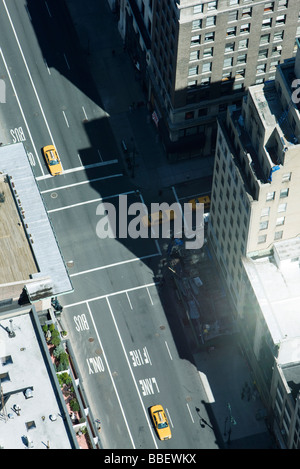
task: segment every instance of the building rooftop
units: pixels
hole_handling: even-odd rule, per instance
[[[1,221],[7,221],[3,233],[4,237],[1,241],[1,246],[6,250],[1,253],[1,259],[11,259],[11,263],[6,263],[5,268],[1,274],[0,280],[2,284],[0,291],[0,299],[12,297],[12,293],[3,291],[3,284],[8,284],[14,280],[27,280],[26,289],[31,301],[36,301],[44,298],[48,298],[73,291],[72,285],[56,239],[23,144],[19,143],[0,146],[0,171],[2,178],[2,187],[7,196],[1,206]],[[23,267],[20,271],[13,266],[20,263]],[[14,218],[8,223],[8,219],[12,213]],[[22,257],[26,251],[26,258]]]
[[[43,354],[43,346],[37,330],[39,327],[37,315],[32,308],[27,310],[19,309],[17,315],[9,314],[1,317],[0,332],[0,370],[1,388],[0,411],[0,447],[6,449],[22,449],[30,447],[37,449],[44,449],[48,446],[52,449],[70,449],[76,447],[76,439],[72,429],[72,424],[68,423],[66,415],[67,410],[64,406],[54,380],[54,372],[51,368],[52,364],[47,361],[47,354]],[[13,332],[13,338],[9,334],[7,329]]]
[[[274,243],[274,256],[268,256],[255,259],[243,259],[244,266],[255,294],[268,328],[273,340],[274,344],[280,344],[278,361],[281,365],[300,362],[300,316],[299,312],[300,296],[300,269],[299,265],[300,253],[300,238]]]

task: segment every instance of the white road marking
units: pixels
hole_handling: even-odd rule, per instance
[[[86,120],[88,120],[88,119],[84,106],[82,106],[82,109]]]
[[[6,4],[4,0],[2,0],[9,20],[12,29],[19,49],[21,55],[28,75],[38,103],[48,132],[53,145],[57,148],[57,146],[55,145],[53,137],[51,132],[40,100],[36,89],[33,80],[27,63],[16,32]]]
[[[70,69],[70,66],[67,59],[65,52],[63,55],[64,55],[64,58],[66,62],[68,69]]]
[[[153,305],[153,301],[148,288],[147,287],[147,292],[152,305]]]
[[[46,1],[45,2],[45,3],[49,16],[52,17],[49,7]]]
[[[111,315],[113,321],[117,332],[122,349],[129,368],[130,373],[132,377],[137,393],[143,410],[144,411],[144,415],[148,425],[149,430],[151,435],[156,449],[158,449],[155,436],[153,432],[152,427],[149,421],[149,418],[146,411],[138,386],[131,367],[125,347],[116,321],[110,304],[108,299],[106,296],[106,299]]]
[[[111,161],[106,161],[104,162],[87,165],[73,168],[66,170],[64,170],[64,174],[68,174],[74,172],[90,169],[97,167],[103,166],[111,164],[115,164],[119,161],[117,160],[109,160]],[[43,175],[45,176],[40,176],[36,177],[36,180],[41,180],[53,177],[50,175]]]
[[[47,69],[49,75],[51,75],[51,72],[48,66],[46,59],[44,57],[44,62]]]
[[[168,352],[171,360],[173,360],[171,353],[168,346],[167,341],[165,341],[165,344]]]
[[[101,161],[103,161],[103,159],[99,149],[97,151],[99,155]]]
[[[99,336],[98,331],[95,324],[93,316],[88,303],[86,303],[96,335],[100,345],[103,355],[107,368],[115,393],[120,407],[125,424],[133,447],[135,450],[135,444],[128,425],[127,420],[117,389],[112,375],[104,349]]]
[[[133,309],[129,296],[127,291],[126,290],[126,295],[131,309],[133,310]]]
[[[26,119],[16,90],[13,82],[5,59],[1,48],[0,47],[0,51],[2,59],[4,64],[14,92],[21,114],[26,126],[32,145],[34,149],[35,154],[40,166],[41,171],[44,175],[44,172],[40,161],[38,155],[32,136]]]
[[[70,127],[65,113],[66,112],[62,111],[66,124],[68,128]]]
[[[75,273],[70,275],[70,277],[75,277],[80,275],[84,275],[90,273],[114,267],[121,265],[138,261],[149,258],[154,257],[158,255],[157,253],[153,253],[155,254],[151,254],[144,256],[135,258],[122,261],[107,265],[97,267],[83,271]],[[153,305],[153,303],[148,290],[147,290],[151,301]]]
[[[63,189],[65,189],[78,186],[78,185],[87,184],[98,181],[103,180],[109,179],[117,177],[121,177],[124,175],[122,174],[117,174],[113,175],[110,175],[105,177],[82,181],[77,183],[66,185],[53,188],[42,191],[40,192],[43,194],[50,192],[53,192],[53,190],[57,191]]]
[[[57,209],[48,210],[48,213],[51,213],[60,211],[76,207],[102,201],[107,199],[117,197],[120,195],[127,195],[132,193],[135,191],[130,191],[120,194],[109,196],[103,198],[99,197],[101,198],[92,199],[87,201],[81,202],[67,206],[56,208]]]
[[[193,423],[194,423],[194,420],[190,409],[188,403],[186,403],[190,416]]]
[[[91,298],[77,302],[72,304],[64,305],[64,308],[68,308],[84,304],[87,302],[91,302],[100,300],[105,298],[106,299],[107,298],[128,292],[132,292],[133,291],[142,289],[147,287],[154,286],[157,284],[155,283],[150,283],[152,284],[143,285],[115,292],[108,294],[102,295],[97,297]]]

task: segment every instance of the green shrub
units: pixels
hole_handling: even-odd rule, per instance
[[[59,333],[55,328],[51,334],[51,342],[54,346],[58,346],[60,343],[61,342]]]
[[[51,331],[52,333],[55,329],[55,326],[52,322],[49,326],[50,333]]]
[[[46,324],[42,326],[42,329],[45,334],[46,334],[46,333],[48,330],[48,325]]]
[[[79,404],[77,400],[75,398],[70,401],[70,406],[71,410],[75,412],[80,410]]]
[[[61,354],[65,352],[65,351],[64,347],[62,343],[59,343],[59,345],[55,347],[54,352],[53,350],[53,355],[55,358],[59,358]]]

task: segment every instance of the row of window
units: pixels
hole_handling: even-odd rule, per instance
[[[206,5],[206,11],[212,11],[217,10],[218,6],[218,1],[216,0],[214,1],[209,1]],[[249,3],[248,4],[252,2],[252,0],[228,0],[228,6],[237,5],[241,4],[242,2],[245,4]],[[193,14],[197,15],[195,14],[203,13],[203,6],[205,6],[201,3],[202,4],[198,4],[193,7]],[[272,2],[267,2],[265,5],[264,10],[265,12],[274,11],[274,1]],[[279,0],[278,4],[278,8],[287,8],[288,6],[288,0]]]
[[[205,26],[204,23],[203,19],[192,20],[192,31],[200,30],[205,28],[212,27],[216,25],[216,16],[208,16],[205,21]],[[262,23],[261,29],[267,29],[272,27],[272,23],[275,26],[283,26],[286,21],[286,15],[280,15],[275,18],[268,18],[263,20]],[[241,11],[241,19],[246,18],[252,18],[252,8],[248,8]],[[233,22],[238,20],[238,10],[229,12],[228,17],[228,22]],[[241,33],[245,32],[245,33],[250,31],[250,23],[245,25],[241,25]]]
[[[191,37],[190,47],[197,46],[201,44],[204,44],[215,41],[215,31],[207,32],[201,37],[201,35],[195,35]],[[283,30],[279,31],[274,31],[274,35],[272,41],[275,42],[282,41],[284,36],[284,31]],[[237,27],[231,27],[226,30],[226,37],[237,37]],[[270,34],[264,34],[260,36],[260,41],[259,45],[263,45],[270,42]],[[250,33],[250,24],[245,24],[240,26],[240,34],[246,33]]]

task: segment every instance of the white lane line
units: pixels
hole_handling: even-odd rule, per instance
[[[111,175],[100,178],[90,179],[92,180],[87,180],[72,184],[61,186],[49,189],[42,191],[40,191],[42,195],[46,193],[74,187],[85,184],[89,184],[93,182],[97,182],[97,181],[109,179],[117,177],[121,177],[124,175],[122,174],[114,174],[116,175]]]
[[[84,106],[82,106],[82,109],[86,120],[88,120],[88,119]]]
[[[103,162],[87,165],[73,168],[66,170],[64,170],[64,174],[68,174],[71,173],[85,170],[103,166],[111,164],[115,164],[118,163],[118,160],[111,160]],[[54,176],[49,175],[46,175],[42,176],[36,177],[36,180],[40,180],[47,179],[52,177]]]
[[[100,150],[98,149],[97,151],[101,161],[102,163],[103,160]]]
[[[159,254],[155,253],[153,254],[152,254],[136,258],[118,262],[111,264],[98,267],[97,267],[83,271],[78,272],[70,275],[70,277],[77,277],[75,276],[83,275],[110,268],[134,262],[154,257],[158,255]],[[148,289],[147,290],[151,301],[153,305]]]
[[[129,361],[127,352],[126,351],[119,329],[116,321],[109,301],[107,297],[106,298],[106,299],[111,315],[113,321],[115,326],[124,355],[129,368],[130,373],[132,378],[139,398],[144,414],[146,420],[148,425],[149,430],[151,435],[156,449],[158,449],[157,443],[156,442],[156,438],[153,432],[152,427],[149,421],[149,418],[146,411],[140,392]]]
[[[166,411],[168,415],[168,419],[172,427],[173,429],[174,427],[172,420],[170,416],[170,414],[167,408],[166,407]]]
[[[214,403],[215,401],[215,399],[212,392],[207,378],[205,374],[204,373],[199,371],[200,378],[206,394],[209,403]]]
[[[96,327],[92,313],[88,303],[86,303],[95,332],[101,348],[102,352],[107,368],[113,387],[119,404],[124,421],[133,447],[135,450],[135,444],[129,428],[123,407],[112,375],[104,349],[99,336],[98,331]]]
[[[6,4],[4,0],[2,0],[9,20],[12,29],[19,49],[21,55],[28,75],[38,103],[45,123],[47,129],[51,140],[54,146],[57,148],[57,146],[56,146],[51,132],[40,100],[35,86],[32,77],[27,63],[16,32]]]
[[[49,16],[52,17],[49,7],[46,1],[45,2],[45,3]]]
[[[194,420],[189,406],[188,403],[186,403],[190,416],[193,423],[194,423]]]
[[[155,283],[150,283],[152,284],[143,285],[136,287],[134,287],[109,294],[102,295],[98,297],[91,298],[77,302],[72,304],[64,305],[64,308],[68,308],[84,304],[88,301],[89,303],[94,301],[98,301],[105,298],[105,299],[114,296],[128,292],[130,292],[142,289],[148,287],[154,286],[157,284]]]
[[[17,101],[21,114],[26,126],[28,134],[32,144],[35,154],[41,170],[42,174],[44,174],[44,172],[34,143],[27,121],[21,105],[18,95],[13,82],[5,59],[1,48],[0,47],[0,51],[3,62],[5,66],[6,70],[7,73],[12,86],[13,91]]]
[[[49,75],[51,75],[51,72],[48,66],[46,59],[45,58],[43,59],[46,67]]]
[[[129,297],[128,293],[126,290],[126,294],[130,307],[132,311],[133,309],[132,304]]]
[[[81,166],[83,166],[80,155],[78,153],[78,158]]]
[[[76,204],[74,204],[67,206],[56,208],[57,209],[48,210],[48,213],[51,213],[60,211],[68,209],[73,208],[84,205],[91,204],[96,202],[100,202],[107,199],[117,197],[120,195],[126,195],[131,194],[135,191],[130,191],[125,193],[109,196],[102,198],[98,198],[89,200],[84,202],[80,202]]]
[[[165,341],[165,344],[168,352],[171,360],[173,360],[170,350],[168,346],[167,341]]]
[[[153,301],[148,288],[147,287],[147,292],[152,305],[153,305]]]
[[[65,113],[66,112],[62,111],[66,124],[68,128],[70,127]]]
[[[64,55],[64,58],[66,62],[68,69],[70,69],[70,66],[67,59],[65,52],[63,55]]]

